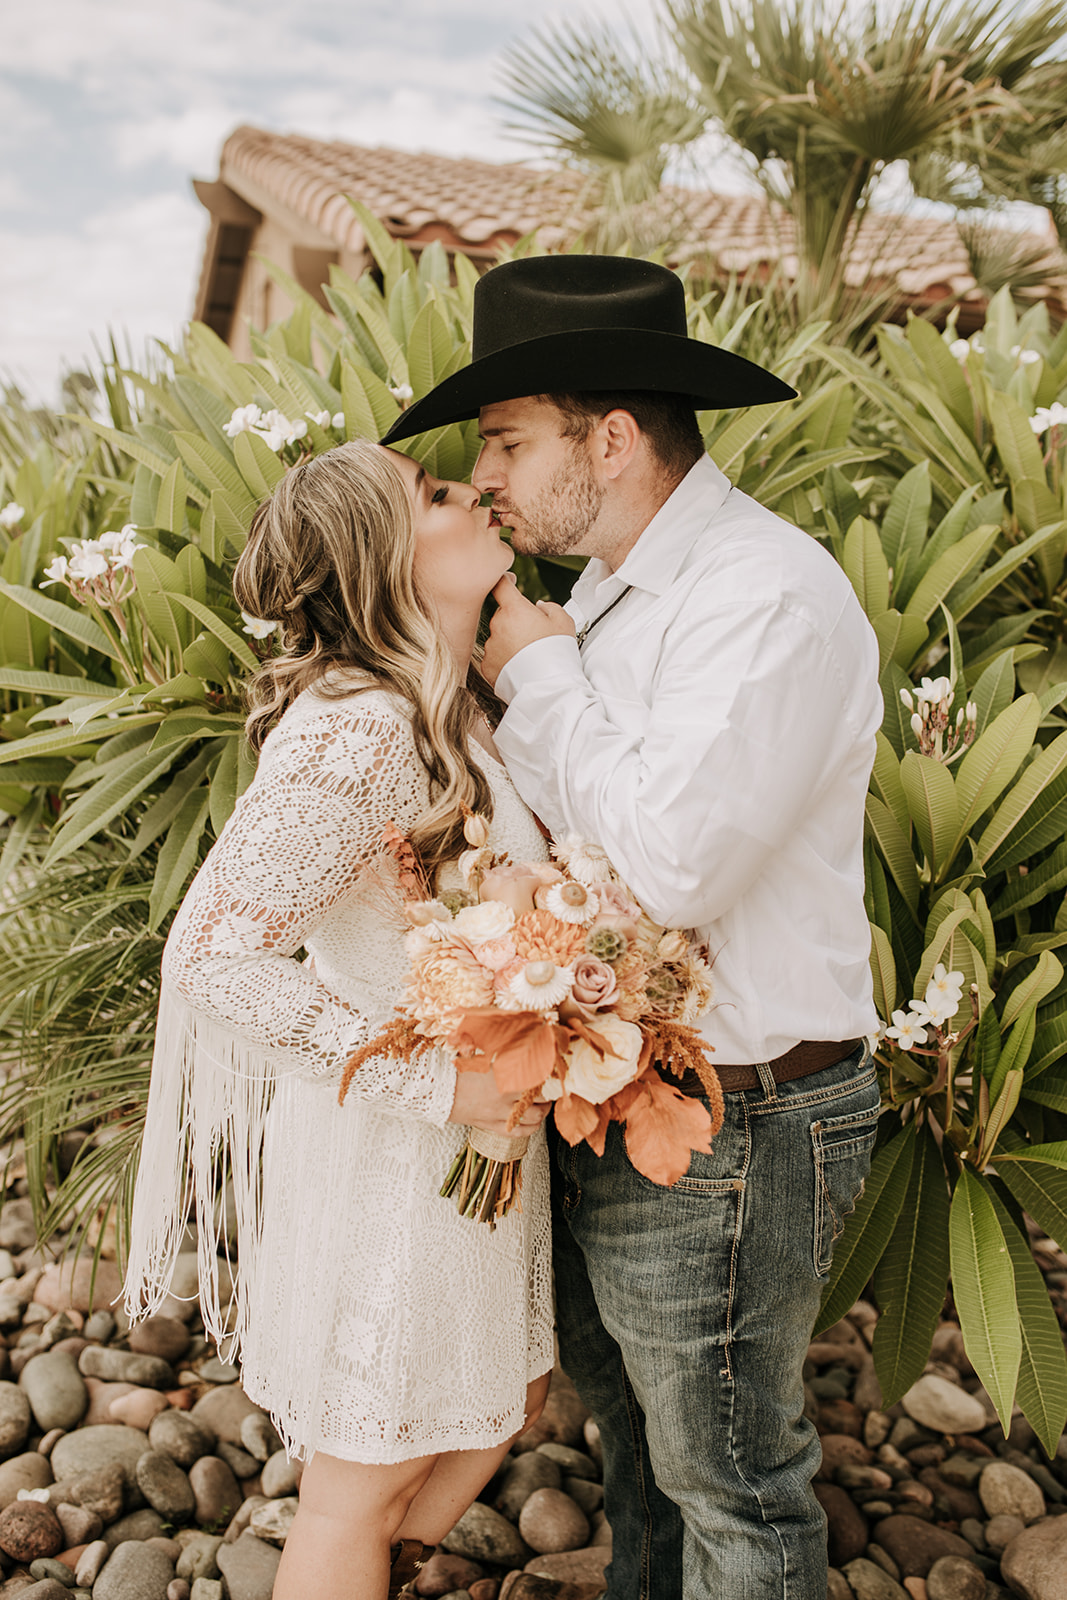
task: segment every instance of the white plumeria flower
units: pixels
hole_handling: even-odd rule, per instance
[[[344,430],[345,426],[345,415],[343,411],[339,411],[332,416],[331,425],[335,430]]]
[[[279,451],[283,445],[294,443],[307,435],[307,424],[305,420],[292,421],[276,409],[262,415],[254,430],[263,438],[271,451]]]
[[[408,384],[404,383],[393,386],[389,386],[389,392],[397,402],[403,405],[413,399],[413,388]]]
[[[251,616],[242,610],[241,614],[245,625],[242,630],[253,638],[259,640],[269,637],[280,625],[276,622],[271,622]]]
[[[98,540],[75,542],[68,565],[68,575],[75,580],[90,581],[106,575],[110,565],[107,553]]]
[[[937,1020],[942,1021],[953,1015],[960,1004],[964,981],[964,974],[956,971],[948,972],[943,963],[937,963],[926,989],[923,1002],[933,1019],[935,1011],[943,1013]]]
[[[978,336],[972,336],[970,343],[971,349],[978,353],[984,353],[985,349],[984,341]]]
[[[1055,427],[1067,424],[1067,406],[1058,401],[1053,403],[1051,407],[1038,407],[1030,420],[1031,427],[1035,434],[1040,435]]]
[[[0,512],[0,528],[9,529],[17,526],[25,514],[24,508],[15,501],[10,501]]]
[[[137,526],[128,523],[119,532],[105,532],[97,541],[109,555],[113,569],[125,570],[131,567],[134,554],[138,550],[147,546],[137,541]]]
[[[912,695],[907,688],[900,689],[900,697],[903,703],[909,712],[913,712],[915,708],[915,703]]]
[[[971,347],[967,339],[958,338],[949,343],[949,351],[952,356],[961,362],[965,361],[970,353]]]
[[[261,420],[262,414],[260,407],[253,403],[234,410],[228,423],[224,425],[223,430],[229,438],[235,438],[242,432],[251,431],[257,427]]]
[[[912,1049],[915,1045],[926,1043],[927,1033],[923,1024],[927,1019],[926,1012],[895,1010],[892,1014],[892,1025],[885,1029],[885,1036],[895,1040],[900,1048],[906,1051]]]
[[[55,557],[45,569],[44,581],[40,584],[42,588],[56,582],[66,582],[68,577],[68,561],[66,557],[61,555]]]
[[[306,418],[313,422],[321,428],[325,429],[331,426],[331,418],[328,410],[323,410],[316,412],[308,410],[304,413]]]
[[[1020,365],[1029,365],[1042,360],[1041,354],[1035,350],[1015,344],[1010,349],[1010,355],[1016,358]]]
[[[944,702],[948,705],[952,704],[953,694],[952,685],[948,678],[942,676],[932,680],[927,677],[923,677],[916,692],[916,696],[919,701],[936,704]]]

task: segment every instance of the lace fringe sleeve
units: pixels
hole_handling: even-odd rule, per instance
[[[425,783],[406,723],[373,694],[343,702],[299,701],[265,745],[259,770],[186,896],[168,939],[148,1108],[135,1196],[124,1298],[131,1318],[151,1313],[165,1297],[191,1203],[195,1204],[199,1235],[201,1296],[210,1333],[239,1340],[239,1330],[222,1328],[215,1247],[224,1248],[228,1220],[220,1215],[225,1175],[232,1179],[239,1259],[255,1246],[259,1223],[260,1150],[274,1083],[289,1073],[328,1085],[337,1084],[347,1058],[390,1014],[364,1015],[329,990],[295,953],[359,891],[367,865],[380,859],[379,839],[387,820],[408,827],[426,803]],[[414,1064],[379,1061],[353,1085],[352,1095],[442,1126],[450,1115],[456,1074],[448,1051]]]

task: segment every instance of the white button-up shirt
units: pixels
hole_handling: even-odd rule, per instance
[[[535,641],[511,659],[496,687],[509,706],[495,738],[519,792],[555,835],[571,830],[601,845],[650,915],[666,925],[694,929],[710,948],[717,1004],[701,1023],[720,1063],[772,1060],[801,1040],[846,1040],[875,1030],[862,859],[864,803],[882,711],[874,633],[840,565],[815,541],[733,487],[709,458],[696,464],[652,520],[616,572],[592,559],[579,580],[567,608],[580,629],[632,586],[581,646],[564,635]]]

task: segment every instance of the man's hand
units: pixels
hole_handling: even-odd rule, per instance
[[[504,667],[523,648],[536,640],[554,635],[574,636],[575,628],[572,620],[562,607],[550,601],[541,601],[533,605],[517,590],[515,577],[509,573],[500,580],[492,592],[498,608],[493,616],[481,668],[481,675],[493,686]]]
[[[466,1071],[457,1073],[457,1088],[449,1121],[463,1125],[481,1127],[500,1134],[511,1132],[516,1136],[529,1135],[542,1123],[549,1109],[549,1102],[541,1101],[530,1107],[514,1129],[507,1129],[507,1123],[515,1104],[520,1097],[513,1093],[502,1094],[498,1088],[493,1072]]]

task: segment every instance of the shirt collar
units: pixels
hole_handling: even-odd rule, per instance
[[[693,466],[642,532],[634,546],[614,573],[606,563],[596,557],[590,560],[575,586],[572,597],[576,607],[587,619],[597,588],[606,580],[614,578],[619,589],[628,586],[659,596],[666,592],[676,578],[696,538],[704,531],[730,491],[730,482],[710,458],[705,455]]]

